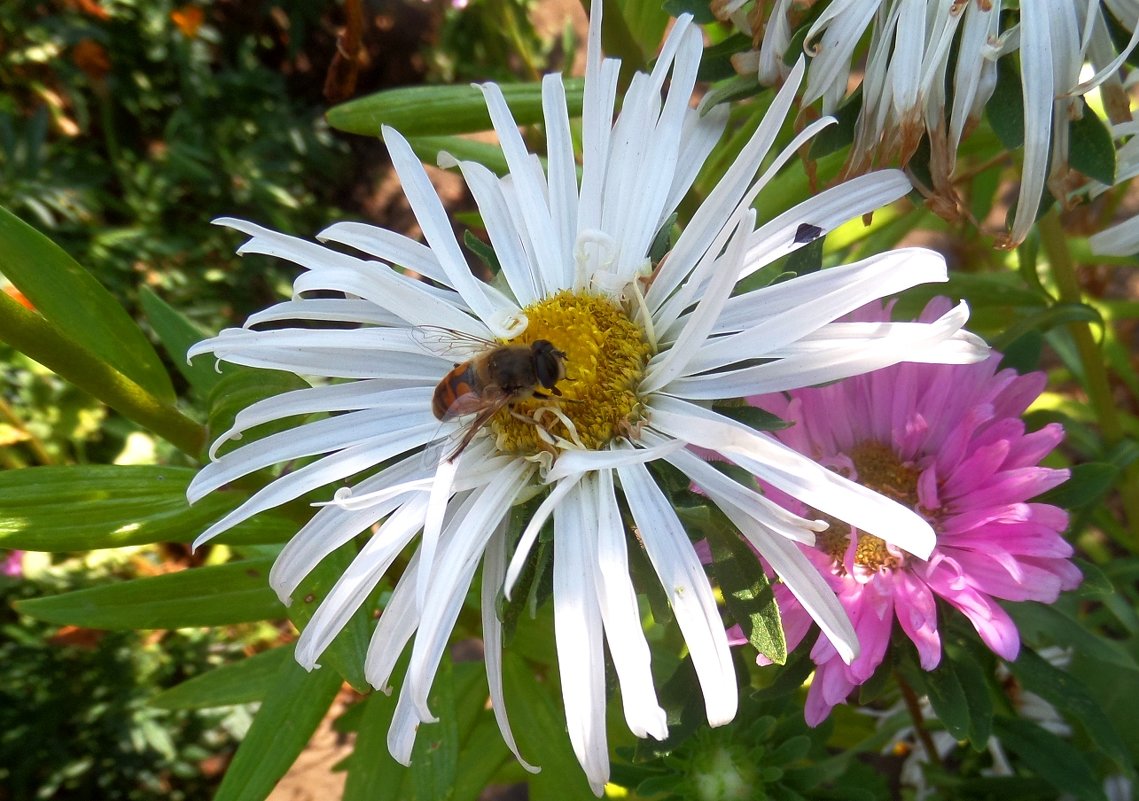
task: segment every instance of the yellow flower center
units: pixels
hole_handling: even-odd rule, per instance
[[[643,416],[643,408],[636,391],[652,351],[640,328],[609,298],[599,295],[562,291],[523,309],[528,319],[527,329],[510,344],[530,344],[543,338],[565,353],[566,376],[556,384],[562,394],[558,397],[539,388],[549,398],[529,398],[499,411],[490,423],[500,451],[527,455],[543,451],[553,452],[559,446],[599,449],[617,436],[628,433]]]
[[[891,448],[879,442],[867,441],[855,446],[849,454],[854,466],[859,483],[911,509],[917,509],[919,503],[917,485],[920,469],[901,462]],[[893,570],[902,566],[902,557],[889,549],[885,541],[875,536],[860,532],[854,556],[854,563],[870,572],[885,569]],[[851,527],[826,515],[821,515],[831,526],[825,531],[817,536],[816,545],[831,556],[841,569],[850,543]]]

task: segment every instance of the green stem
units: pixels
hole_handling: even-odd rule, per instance
[[[913,689],[897,670],[894,674],[905,705],[913,723],[915,732],[923,747],[931,764],[939,767],[943,764],[940,755],[925,724],[919,698]]]
[[[31,449],[38,462],[42,465],[52,465],[55,461],[39,439],[33,433],[29,431],[15,411],[4,399],[0,398],[0,416],[16,429],[28,437],[25,444]]]
[[[0,339],[118,411],[126,417],[159,435],[186,453],[197,458],[205,441],[205,431],[203,427],[153,395],[102,360],[90,350],[65,336],[41,316],[25,308],[0,292]]]
[[[1089,323],[1080,321],[1067,324],[1084,371],[1085,387],[1091,407],[1099,423],[1105,444],[1109,447],[1119,443],[1124,437],[1123,427],[1113,399],[1106,363],[1102,349],[1096,342]],[[1062,303],[1083,303],[1082,294],[1075,268],[1057,212],[1054,208],[1038,222],[1042,244]],[[1120,494],[1126,517],[1127,526],[1133,541],[1128,546],[1133,550],[1139,549],[1139,465],[1131,465],[1125,472]]]

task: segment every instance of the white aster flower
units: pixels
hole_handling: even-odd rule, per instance
[[[679,518],[648,465],[662,459],[689,475],[774,567],[847,660],[857,652],[854,633],[832,593],[797,548],[825,524],[792,516],[698,457],[691,448],[705,448],[820,510],[924,558],[934,544],[933,532],[919,516],[716,411],[716,401],[839,379],[904,360],[966,362],[985,358],[984,343],[960,329],[968,315],[963,305],[929,326],[835,323],[835,319],[877,298],[947,276],[942,257],[910,248],[733,295],[739,281],[799,247],[803,241],[906,195],[911,186],[897,170],[861,176],[758,226],[753,203],[771,177],[826,120],[811,125],[782,151],[768,157],[804,71],[797,66],[754,135],[659,263],[650,264],[649,251],[723,131],[727,110],[689,108],[702,50],[702,35],[686,15],[671,30],[652,73],[635,75],[614,120],[619,63],[601,56],[599,15],[590,23],[579,184],[562,81],[552,74],[542,81],[548,167],[528,152],[496,84],[481,87],[510,170],[502,179],[474,162],[441,161],[459,167],[478,205],[501,269],[501,288],[473,277],[422,166],[397,131],[382,132],[427,245],[364,224],[338,223],[318,236],[368,255],[359,257],[234,220],[219,221],[251,236],[241,250],[284,257],[307,269],[294,284],[294,297],[191,349],[229,362],[336,380],[255,403],[240,413],[213,449],[263,422],[322,411],[330,416],[238,447],[206,465],[188,491],[191,500],[274,463],[310,460],[268,485],[197,538],[200,544],[258,513],[336,481],[356,482],[317,512],[281,552],[269,580],[285,603],[320,560],[371,526],[376,528],[301,634],[295,658],[309,669],[407,545],[420,534],[420,544],[382,613],[369,648],[364,673],[375,687],[386,690],[395,661],[415,637],[388,740],[392,755],[407,764],[418,724],[435,719],[426,702],[436,669],[480,562],[485,653],[492,704],[506,742],[518,754],[504,709],[497,593],[509,594],[543,524],[553,518],[553,600],[558,660],[569,736],[590,783],[599,795],[609,773],[605,728],[605,644],[613,658],[627,723],[638,736],[666,737],[666,715],[657,700],[628,563],[629,542],[618,503],[622,497],[687,643],[713,726],[733,719],[738,696],[728,643],[711,585]],[[440,423],[432,412],[434,388],[454,365],[423,347],[423,325],[518,345],[547,340],[566,355],[559,397],[520,398],[500,410],[457,457],[424,460],[424,450],[469,425],[469,417]],[[506,527],[509,509],[539,492],[546,495],[516,542]],[[315,327],[261,329],[262,323],[301,320]],[[397,268],[412,270],[435,284],[415,280]]]
[[[1118,72],[1126,57],[1139,41],[1139,0],[1036,0],[1020,3],[1016,25],[1000,30],[1002,0],[832,0],[817,14],[807,32],[803,47],[812,58],[801,103],[804,108],[818,102],[823,114],[832,114],[851,93],[851,70],[862,62],[862,101],[845,175],[858,175],[878,164],[907,163],[924,135],[929,138],[932,187],[920,187],[937,213],[951,219],[965,213],[953,185],[958,147],[977,122],[996,85],[996,63],[999,58],[1017,52],[1022,80],[1025,136],[1019,193],[1010,231],[998,238],[998,247],[1013,248],[1025,238],[1038,213],[1046,183],[1055,198],[1066,198],[1074,180],[1069,163],[1069,121],[1082,113],[1080,97],[1101,84],[1116,123],[1129,118]],[[771,85],[788,75],[783,56],[792,40],[792,15],[803,13],[787,0],[777,0],[769,18],[749,21],[745,31],[763,27],[758,54],[737,60],[737,67],[757,68],[760,81]],[[1108,20],[1132,34],[1129,43],[1118,52],[1109,32]],[[1080,76],[1084,64],[1092,65],[1095,75],[1081,83]],[[734,20],[745,14],[742,3],[729,4]],[[757,3],[753,13],[763,13],[765,7]]]

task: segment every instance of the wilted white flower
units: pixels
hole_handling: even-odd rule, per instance
[[[833,113],[852,92],[851,71],[862,65],[862,103],[845,174],[857,175],[879,163],[907,163],[924,135],[929,138],[932,187],[924,188],[938,214],[955,217],[961,205],[953,185],[958,146],[977,122],[996,85],[996,60],[1018,53],[1024,106],[1024,142],[1020,189],[1010,230],[997,240],[1000,247],[1012,248],[1023,241],[1037,215],[1046,183],[1055,198],[1066,198],[1071,181],[1068,121],[1082,113],[1081,96],[1103,84],[1113,110],[1129,119],[1118,75],[1122,62],[1139,41],[1139,0],[1037,0],[1019,3],[1016,25],[1000,30],[1002,0],[833,0],[817,13],[806,34],[803,47],[812,58],[801,106],[819,103],[823,114]],[[774,83],[787,77],[784,55],[793,37],[792,15],[803,11],[789,0],[777,0],[769,16],[758,3],[749,17],[742,2],[713,7],[737,20],[745,19],[745,31],[761,30],[760,46],[754,57],[739,59],[737,68],[756,68],[762,83]],[[1131,33],[1131,41],[1119,53],[1109,34],[1108,19]],[[1088,63],[1095,74],[1081,82],[1081,69]],[[860,45],[869,31],[869,44]]]
[[[650,263],[649,251],[724,130],[727,110],[690,108],[702,47],[702,35],[687,16],[676,21],[651,74],[635,75],[614,119],[619,63],[601,56],[599,4],[589,30],[579,183],[561,77],[549,74],[542,83],[548,165],[528,152],[497,85],[482,87],[510,172],[500,179],[478,163],[440,159],[462,171],[485,223],[504,282],[491,286],[469,271],[442,205],[408,143],[395,130],[383,129],[391,157],[427,244],[367,225],[339,222],[319,236],[375,258],[361,258],[235,220],[219,221],[251,236],[240,252],[272,253],[307,268],[294,284],[294,297],[191,349],[230,362],[337,380],[258,402],[241,412],[213,449],[266,421],[319,412],[331,415],[238,447],[206,465],[189,489],[191,501],[268,465],[318,457],[281,476],[199,536],[203,543],[249,517],[336,481],[353,480],[283,548],[269,579],[284,602],[321,559],[370,527],[377,528],[303,630],[296,659],[309,669],[407,545],[419,534],[419,547],[383,610],[370,645],[364,672],[374,686],[386,690],[396,659],[415,637],[387,742],[395,758],[408,763],[417,726],[435,719],[426,702],[435,673],[475,572],[482,565],[482,619],[491,701],[506,742],[517,752],[504,709],[497,593],[510,591],[544,523],[553,518],[553,600],[558,661],[570,740],[595,792],[600,793],[609,771],[605,727],[605,642],[617,674],[626,721],[637,736],[666,737],[666,715],[658,702],[627,560],[628,539],[618,500],[622,497],[688,646],[712,726],[732,720],[737,708],[736,679],[713,589],[679,518],[648,465],[662,459],[688,474],[769,562],[847,660],[857,652],[853,630],[829,588],[797,548],[825,524],[788,513],[695,455],[694,448],[709,450],[811,506],[924,558],[933,546],[933,533],[922,518],[717,411],[716,401],[834,380],[905,360],[968,362],[986,357],[984,343],[960,329],[968,314],[963,304],[928,326],[831,322],[867,302],[946,275],[942,257],[910,248],[747,291],[738,283],[809,240],[907,194],[910,184],[897,170],[861,176],[759,225],[753,204],[769,180],[827,120],[810,125],[783,150],[768,157],[805,70],[793,69],[766,118],[658,264]],[[425,325],[519,346],[546,340],[562,355],[539,396],[493,394],[500,407],[457,456],[431,444],[470,431],[470,415],[437,421],[432,396],[454,363],[424,347]],[[546,495],[516,541],[506,524],[511,506],[538,493]],[[284,320],[306,321],[316,327],[261,329]],[[413,279],[394,267],[412,270],[435,284]]]

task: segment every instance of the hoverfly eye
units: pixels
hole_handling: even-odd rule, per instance
[[[533,344],[535,374],[539,382],[548,389],[554,389],[557,382],[563,375],[559,357],[562,353],[546,340],[539,340]]]

